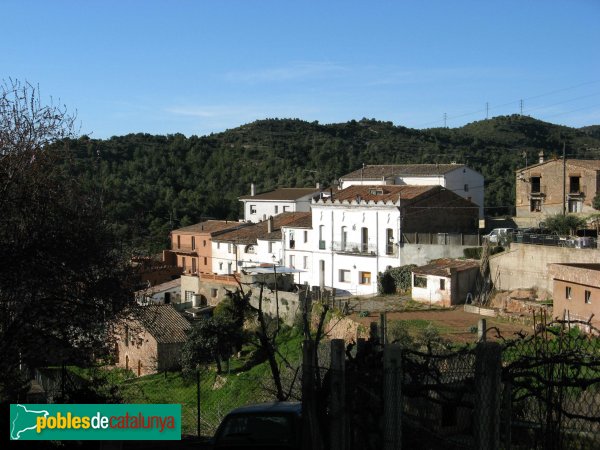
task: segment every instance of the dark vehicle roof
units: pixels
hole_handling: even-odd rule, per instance
[[[269,403],[264,403],[248,405],[234,409],[227,415],[240,414],[249,414],[272,413],[288,413],[301,414],[301,402],[271,402]]]

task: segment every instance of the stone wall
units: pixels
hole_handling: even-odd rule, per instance
[[[532,288],[541,289],[552,292],[552,280],[548,273],[548,264],[555,263],[600,263],[600,249],[580,249],[524,244],[511,243],[508,250],[499,254],[491,256],[489,260],[491,277],[493,284],[497,290],[512,290],[524,288]]]

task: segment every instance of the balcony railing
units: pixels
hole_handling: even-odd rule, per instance
[[[570,186],[569,189],[568,195],[572,197],[576,197],[585,196],[587,190],[585,185],[576,185],[574,186]]]
[[[370,255],[375,255],[377,251],[377,246],[373,244],[365,243],[358,243],[338,241],[334,241],[332,244],[332,251],[343,253],[355,254]]]

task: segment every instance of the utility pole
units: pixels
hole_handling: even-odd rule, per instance
[[[521,117],[523,114],[523,110],[524,102],[521,98],[520,103],[520,113]]]
[[[486,102],[486,121],[489,117],[489,102]]]
[[[563,140],[563,156],[562,154],[563,162],[563,198],[562,213],[564,217],[566,214],[566,160],[565,147],[565,143]]]
[[[444,113],[443,117],[444,123],[444,128],[447,128],[447,113]]]

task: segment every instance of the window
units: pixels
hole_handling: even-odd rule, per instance
[[[289,233],[289,247],[290,249],[294,249],[295,247],[295,242],[294,233],[295,232],[291,231]]]
[[[467,192],[469,191],[469,186],[468,184],[464,184],[464,191]]]
[[[182,257],[182,267],[185,272],[186,269],[186,257]]]
[[[217,242],[217,249],[220,249],[220,244],[221,243]]]
[[[289,206],[283,206],[283,212],[287,212],[289,210]]]
[[[341,245],[340,247],[341,251],[345,251],[346,250],[347,242],[347,228],[346,226],[342,226],[341,229]]]
[[[359,283],[362,284],[370,284],[371,282],[371,273],[369,272],[359,272]]]
[[[291,268],[295,268],[295,255],[289,255],[289,267]]]
[[[540,193],[541,191],[541,185],[540,180],[541,182],[541,177],[537,176],[538,177],[532,177],[530,178],[531,188],[531,193]]]
[[[188,303],[188,302],[192,303],[193,301],[194,295],[193,291],[185,291],[185,302]]]
[[[219,264],[219,270],[221,271],[223,268],[223,264],[221,261]]]
[[[308,256],[303,256],[303,269],[308,269]]]
[[[206,247],[207,241],[205,240],[203,240],[203,246]]]
[[[181,245],[181,242],[180,235],[177,235],[177,248],[179,249]]]
[[[445,291],[445,281],[447,281],[443,278],[440,278],[440,285],[439,289],[443,291],[444,289]]]
[[[569,193],[573,194],[577,194],[581,192],[580,185],[580,177],[578,176],[571,176],[569,177],[570,181],[570,188]]]
[[[566,286],[565,291],[565,298],[568,299],[572,299],[572,290],[571,286]]]
[[[273,251],[273,244],[270,240],[268,243],[268,253],[272,253]]]
[[[207,257],[204,257],[203,260],[204,265],[207,265]]]
[[[191,238],[191,242],[192,250],[196,249],[195,248],[195,236],[192,236]]]
[[[413,286],[415,287],[422,288],[426,288],[427,286],[427,278],[422,276],[415,275],[414,277]]]
[[[339,281],[342,282],[350,282],[350,270],[339,269]]]
[[[196,273],[196,258],[192,258],[192,270],[191,268],[192,273]]]
[[[584,291],[584,295],[585,303],[587,304],[591,304],[591,291],[587,290]]]
[[[278,214],[278,205],[275,205],[274,208],[274,213],[277,214]]]
[[[321,250],[325,250],[326,246],[325,247],[324,232],[324,225],[320,225],[319,228],[319,249]]]
[[[216,288],[212,288],[211,291],[211,296],[212,298],[216,298],[218,293],[218,289]]]
[[[303,232],[303,242],[306,243],[308,242],[308,232],[309,231],[305,230]]]
[[[255,214],[257,213],[256,206],[257,205],[250,205],[250,214]]]
[[[542,203],[541,199],[531,199],[530,207],[530,211],[533,212],[541,212],[541,207]]]
[[[392,255],[394,252],[394,238],[393,229],[388,228],[387,230],[386,228],[386,255]]]
[[[361,252],[367,252],[368,248],[368,228],[362,226],[361,231]]]
[[[581,212],[582,210],[582,200],[578,199],[569,199],[568,202],[568,212],[573,213]]]

